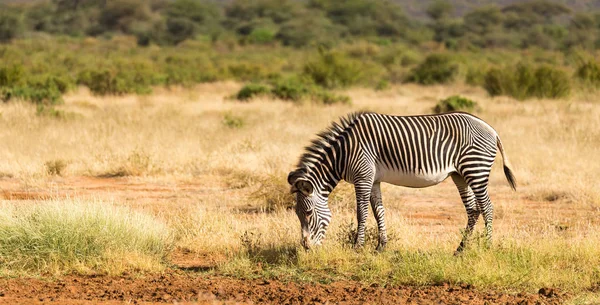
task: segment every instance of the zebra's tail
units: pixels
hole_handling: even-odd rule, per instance
[[[508,159],[505,153],[499,136],[497,136],[497,146],[502,156],[503,160],[503,166],[504,172],[508,182],[512,189],[516,191],[516,179],[513,173],[510,168],[510,164]]]

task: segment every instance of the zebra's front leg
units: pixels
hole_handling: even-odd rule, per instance
[[[373,212],[377,223],[378,229],[378,244],[376,250],[379,251],[383,251],[388,241],[384,217],[385,211],[383,206],[382,199],[381,191],[379,181],[373,185],[371,192],[370,201]]]
[[[357,220],[358,224],[357,229],[356,240],[355,238],[354,248],[359,248],[364,245],[366,228],[366,223],[368,215],[368,208],[370,196],[370,190],[361,188],[355,186],[356,197],[357,203]]]
[[[455,256],[459,254],[463,251],[467,244],[469,237],[471,236],[480,214],[480,211],[477,205],[477,201],[475,196],[473,192],[462,177],[457,174],[453,174],[452,178],[459,192],[462,201],[465,207],[468,218],[467,224],[466,228],[459,245],[455,252]]]

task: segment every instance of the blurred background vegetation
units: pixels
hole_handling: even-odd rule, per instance
[[[222,1],[200,0],[64,0],[39,1],[6,0],[0,3],[0,100],[22,99],[41,104],[61,103],[61,95],[78,86],[85,86],[97,95],[144,94],[151,92],[153,86],[191,86],[196,83],[229,80],[249,83],[238,96],[244,101],[255,95],[268,94],[290,101],[310,99],[326,103],[347,102],[348,98],[328,91],[351,86],[364,86],[384,90],[394,83],[413,82],[425,85],[460,82],[483,87],[492,95],[509,95],[521,100],[529,98],[562,98],[577,90],[592,90],[600,84],[600,67],[596,60],[600,43],[600,0],[531,1],[441,0],[430,1],[340,0],[240,0]]]

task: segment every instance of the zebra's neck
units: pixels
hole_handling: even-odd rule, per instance
[[[332,143],[328,146],[321,147],[319,151],[307,152],[303,158],[303,162],[300,167],[306,171],[306,178],[310,180],[320,193],[325,196],[328,196],[331,192],[344,177],[346,165],[342,157],[345,153],[346,146],[341,144],[343,144],[344,140],[340,139],[337,143]]]
[[[319,138],[312,141],[311,145],[307,147],[299,162],[298,167],[304,169],[307,178],[312,181],[316,188],[324,195],[328,195],[336,187],[340,180],[346,179],[348,162],[348,154],[351,149],[353,134],[353,130],[358,118],[364,113],[354,113],[346,117],[341,119],[340,123],[334,123],[327,129],[319,134]]]

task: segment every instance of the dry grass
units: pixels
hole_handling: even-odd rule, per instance
[[[319,279],[354,278],[367,281],[426,283],[441,281],[470,282],[477,285],[533,290],[542,286],[553,286],[581,292],[600,281],[600,251],[596,246],[600,240],[600,191],[596,177],[600,171],[600,105],[588,94],[557,101],[535,100],[520,102],[504,97],[490,98],[479,88],[442,86],[423,87],[409,85],[378,92],[356,88],[345,93],[353,98],[353,105],[299,105],[266,99],[243,103],[224,99],[240,88],[236,83],[200,85],[192,90],[157,90],[153,96],[97,98],[82,90],[68,96],[60,110],[77,114],[66,121],[35,115],[35,106],[22,103],[0,104],[0,161],[0,178],[19,182],[24,189],[45,188],[60,174],[63,178],[76,176],[123,177],[140,182],[181,184],[200,180],[203,187],[217,189],[200,195],[194,203],[181,205],[178,198],[163,204],[124,202],[120,204],[152,210],[156,216],[165,219],[174,232],[178,245],[198,252],[219,254],[232,258],[218,269],[223,273],[247,276],[287,275],[295,279]],[[451,257],[467,218],[452,182],[444,182],[440,186],[418,190],[385,185],[383,191],[390,233],[394,236],[386,253],[378,256],[368,251],[356,253],[344,246],[335,236],[345,236],[349,221],[355,218],[352,186],[342,183],[330,198],[334,219],[324,247],[310,253],[298,252],[299,226],[294,212],[283,208],[290,203],[285,179],[310,138],[338,117],[355,110],[368,110],[401,115],[428,113],[438,100],[457,94],[476,100],[481,107],[477,114],[499,132],[519,183],[518,193],[510,191],[498,161],[491,177],[491,195],[496,207],[494,251],[477,249],[459,260]],[[356,269],[364,259],[366,269]],[[371,216],[369,226],[375,225]]]

